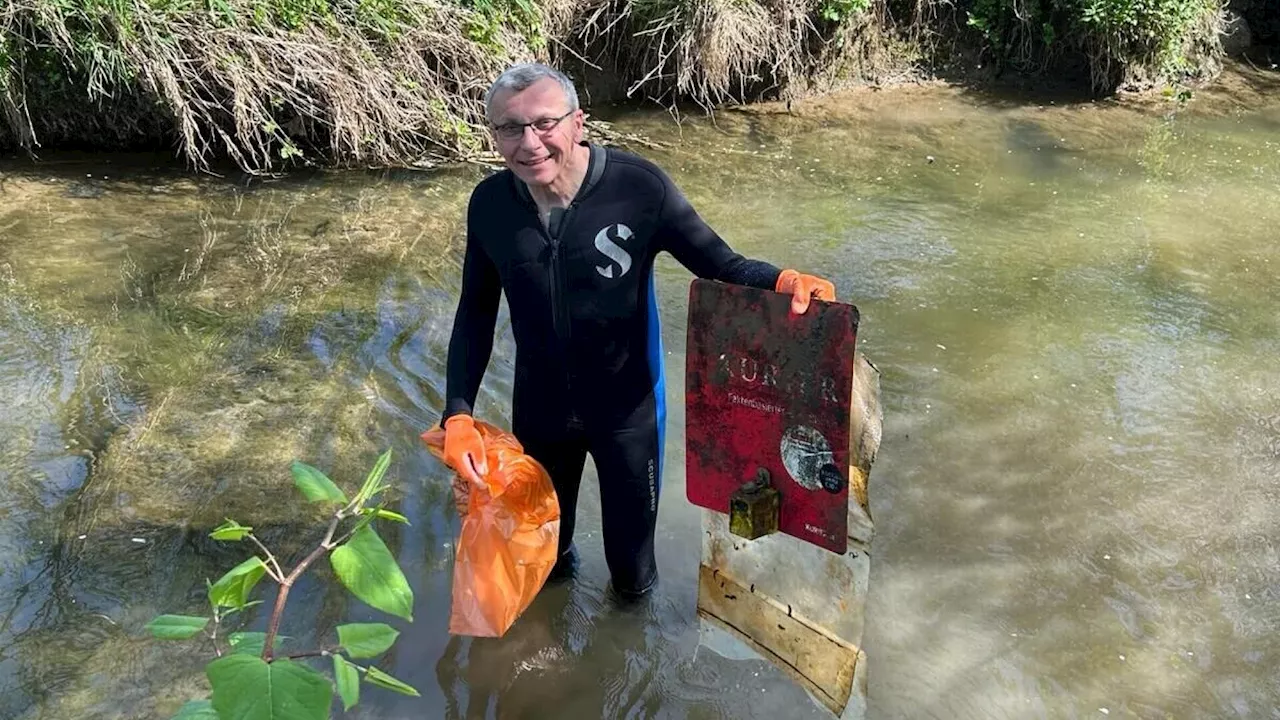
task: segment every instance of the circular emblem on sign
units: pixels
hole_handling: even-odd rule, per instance
[[[835,465],[830,445],[820,432],[813,428],[805,426],[795,426],[787,429],[782,438],[780,449],[784,467],[795,482],[807,490],[814,491],[825,489],[837,493],[842,483],[839,472]],[[831,476],[834,471],[834,481]],[[835,489],[831,489],[833,482]]]

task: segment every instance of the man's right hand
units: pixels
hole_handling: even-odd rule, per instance
[[[835,301],[835,287],[829,280],[815,276],[801,273],[793,269],[785,269],[779,276],[776,283],[775,291],[786,294],[792,295],[791,310],[798,315],[806,312],[813,298],[828,301]]]
[[[485,450],[483,440],[470,415],[464,414],[450,416],[445,424],[444,461],[465,479],[477,485],[481,485],[481,477],[488,472]]]

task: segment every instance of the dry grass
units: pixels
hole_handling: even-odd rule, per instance
[[[855,76],[867,63],[859,54],[866,50],[864,30],[882,16],[878,12],[858,13],[831,24],[818,19],[819,0],[553,0],[552,25],[567,38],[563,44],[581,49],[572,57],[593,59],[621,81],[626,94],[668,104],[686,98],[708,109],[727,103],[743,103],[767,97],[788,99],[805,93],[814,79],[833,67]],[[883,5],[879,0],[871,8]]]
[[[376,31],[360,21],[356,4],[334,5],[334,22],[311,22],[296,28],[234,20],[204,12],[165,12],[145,0],[123,0],[124,12],[98,15],[99,29],[89,34],[111,52],[84,56],[84,18],[58,11],[63,5],[46,0],[11,0],[0,15],[0,33],[43,41],[70,67],[92,103],[134,92],[155,100],[178,142],[180,153],[204,169],[217,156],[227,156],[245,170],[268,173],[293,158],[315,154],[354,165],[382,166],[467,157],[483,151],[481,94],[485,83],[509,63],[531,57],[522,37],[499,35],[495,43],[476,42],[468,37],[476,13],[439,0],[396,0],[397,18],[382,18]],[[42,141],[32,114],[41,110],[27,101],[31,81],[14,66],[0,92],[10,135],[21,147],[36,148]],[[236,18],[252,18],[256,6],[249,0],[231,0]]]
[[[359,166],[405,166],[457,160],[494,161],[480,101],[486,84],[510,63],[531,58],[592,68],[631,96],[672,106],[688,99],[706,108],[765,99],[791,99],[846,84],[913,75],[941,37],[969,37],[966,5],[935,0],[7,0],[0,8],[0,143],[34,150],[45,144],[87,139],[97,146],[137,141],[169,141],[197,168],[208,169],[222,156],[251,172],[273,172],[298,161]],[[1051,49],[1041,48],[1045,31],[1033,13],[1007,26],[1004,61],[1044,72],[1059,53],[1066,53],[1092,70],[1095,87],[1140,89],[1153,86],[1168,73],[1168,55],[1175,55],[1186,69],[1209,79],[1221,64],[1220,11],[1147,22],[1167,34],[1138,38],[1123,25],[1102,25],[1092,34],[1063,30]],[[1049,1],[984,4],[995,27],[1002,15]],[[1160,0],[1171,7],[1213,6],[1214,0]]]
[[[48,137],[55,143],[86,136],[102,140],[171,139],[196,168],[209,169],[222,156],[250,172],[272,172],[300,160],[363,166],[407,165],[458,160],[492,161],[481,101],[484,87],[506,64],[527,59],[573,60],[592,65],[609,64],[629,93],[663,101],[687,97],[707,107],[772,95],[790,98],[818,71],[839,59],[830,41],[857,21],[819,29],[814,20],[818,0],[549,0],[536,6],[536,39],[492,0],[474,10],[446,0],[386,0],[372,18],[360,0],[229,0],[220,12],[173,11],[170,0],[12,0],[0,10],[0,32],[10,52],[0,52],[0,132],[10,143],[35,151]],[[305,9],[298,22],[261,21],[264,3],[294,3]]]

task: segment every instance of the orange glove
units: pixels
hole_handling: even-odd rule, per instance
[[[792,269],[785,269],[779,276],[775,288],[776,292],[793,295],[791,308],[793,312],[799,314],[803,313],[808,309],[811,299],[815,297],[822,300],[829,301],[835,301],[835,289],[833,283],[826,280],[812,275],[802,274]]]
[[[445,423],[444,462],[465,479],[478,485],[482,483],[481,476],[488,474],[484,443],[471,415],[459,414],[451,416]]]

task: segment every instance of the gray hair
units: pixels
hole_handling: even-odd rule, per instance
[[[513,92],[521,92],[540,80],[546,78],[552,78],[559,84],[569,105],[569,110],[573,111],[579,108],[578,96],[573,82],[563,73],[545,64],[533,62],[513,65],[505,70],[492,84],[486,92],[484,98],[486,119],[492,122],[493,118],[492,98],[501,90],[509,90]]]

